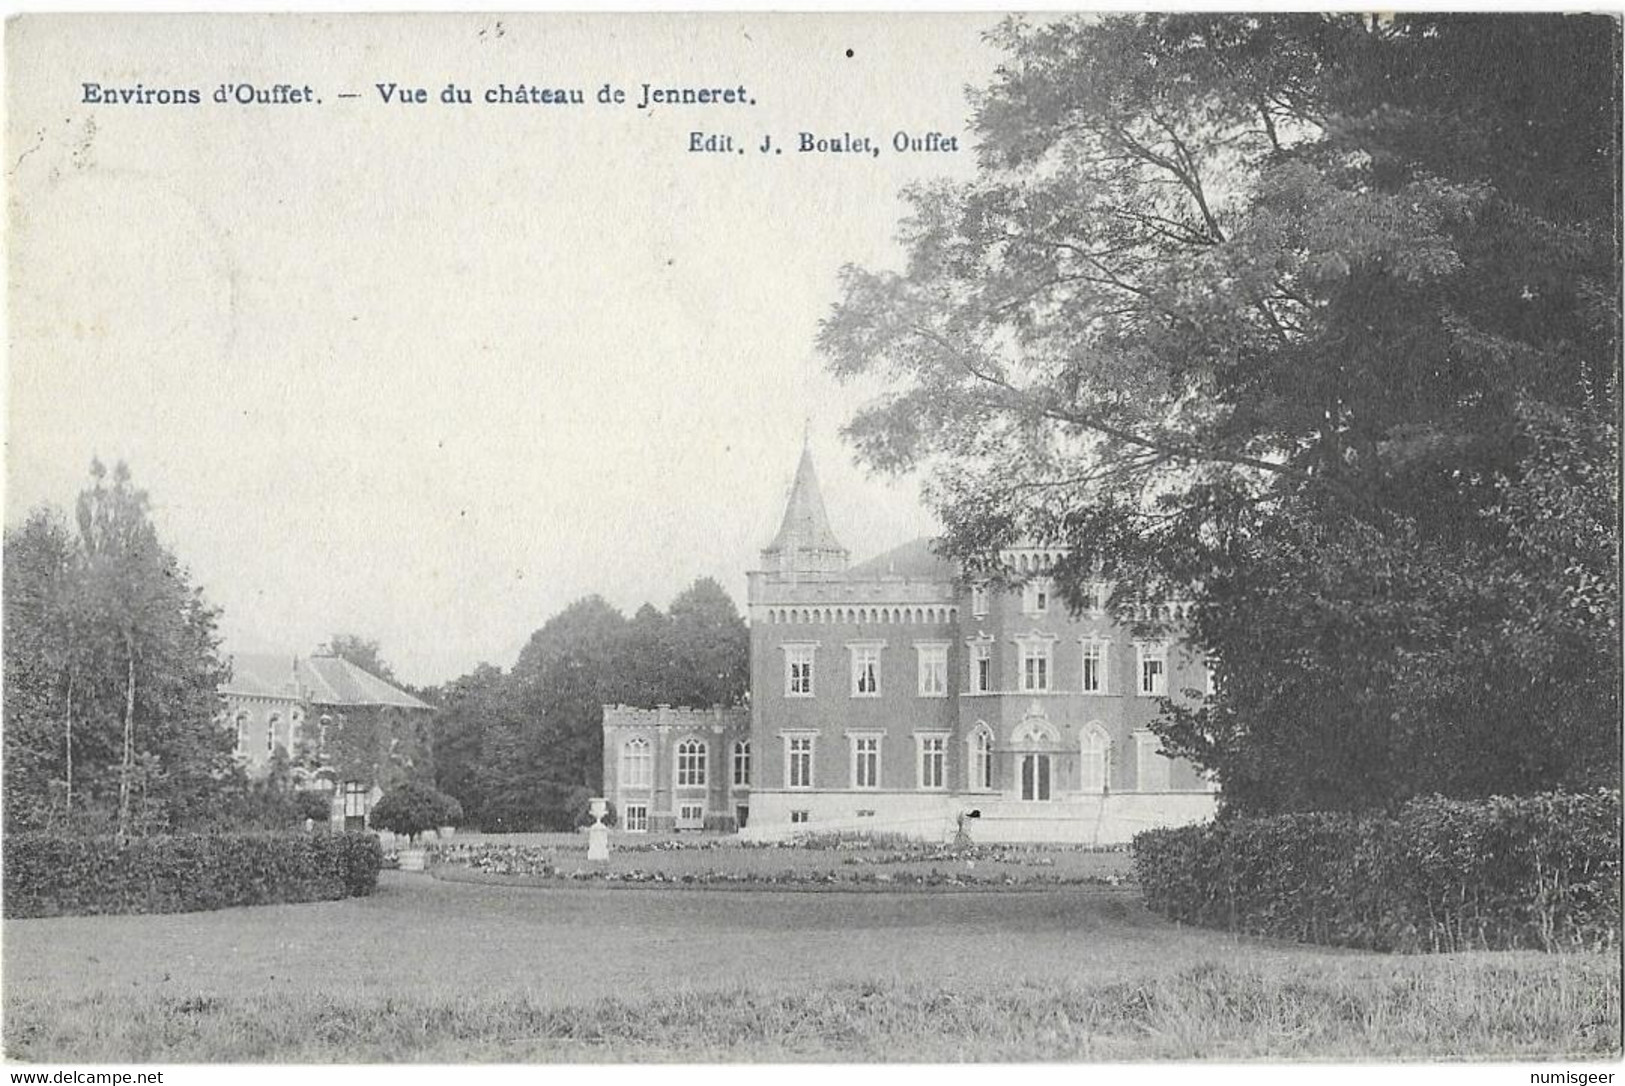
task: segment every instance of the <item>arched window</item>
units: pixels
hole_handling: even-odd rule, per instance
[[[750,742],[746,740],[740,740],[733,745],[733,785],[740,787],[748,787],[751,782],[751,761]]]
[[[249,746],[248,726],[250,718],[249,714],[245,709],[237,713],[235,719],[237,734],[237,748],[240,752],[247,753]]]
[[[1104,729],[1097,723],[1089,723],[1082,729],[1080,739],[1080,790],[1087,794],[1103,794],[1107,788],[1110,739]]]
[[[280,719],[280,714],[273,713],[267,720],[266,731],[266,752],[269,753],[273,752],[276,744],[276,735],[277,725]]]
[[[993,790],[992,757],[993,738],[990,730],[985,723],[979,721],[969,737],[967,764],[969,770],[968,785],[971,790]]]
[[[650,786],[652,778],[652,757],[649,743],[644,738],[635,738],[626,742],[622,748],[621,769],[621,783],[624,788],[646,788]]]
[[[706,744],[693,738],[679,743],[677,750],[676,783],[678,787],[700,787],[706,785]]]

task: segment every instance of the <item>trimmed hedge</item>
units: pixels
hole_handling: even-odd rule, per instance
[[[1614,947],[1618,944],[1621,918],[1621,795],[1617,791],[1586,794],[1546,794],[1471,802],[1434,797],[1411,801],[1394,816],[1326,812],[1231,818],[1200,825],[1142,832],[1133,839],[1134,862],[1147,907],[1180,922],[1308,942],[1382,950],[1441,951],[1469,949]]]
[[[189,912],[244,905],[317,901],[369,895],[375,891],[382,857],[377,837],[371,834],[276,834],[254,833],[193,834],[131,838],[121,843],[114,838],[29,833],[6,836],[4,847],[4,914],[8,919],[72,915]]]

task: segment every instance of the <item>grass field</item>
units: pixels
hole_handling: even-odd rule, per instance
[[[1083,888],[977,893],[860,894],[597,888],[537,889],[447,882],[387,872],[374,898],[194,914],[8,921],[4,930],[4,1044],[10,1058],[36,1061],[733,1060],[881,1060],[1603,1056],[1618,1051],[1620,988],[1616,958],[1525,953],[1395,957],[1276,944],[1175,927],[1146,914],[1133,892]]]

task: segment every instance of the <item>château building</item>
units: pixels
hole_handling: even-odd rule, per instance
[[[236,736],[235,756],[250,776],[265,776],[279,750],[289,760],[291,777],[299,787],[330,794],[330,822],[337,828],[362,829],[373,805],[387,789],[407,777],[426,740],[418,733],[432,711],[428,704],[341,657],[243,654],[231,657],[231,678],[219,687],[226,722]]]
[[[1148,827],[1198,821],[1214,812],[1214,787],[1190,763],[1165,756],[1149,728],[1163,696],[1200,698],[1208,692],[1209,674],[1201,657],[1177,641],[1138,641],[1105,610],[1108,584],[1095,585],[1094,607],[1076,615],[1056,599],[1047,572],[1064,553],[1054,548],[1016,547],[1001,554],[1012,588],[971,581],[921,539],[855,565],[830,525],[809,449],[804,449],[780,529],[749,576],[748,605],[751,641],[749,727],[739,715],[650,718],[611,708],[605,717],[605,786],[628,828],[738,827],[750,839],[775,839],[801,832],[867,830],[946,840],[962,826],[973,840],[1117,843]]]

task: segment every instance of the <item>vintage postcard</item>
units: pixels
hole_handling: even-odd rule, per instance
[[[1611,1082],[1576,1062],[1620,1058],[1620,22],[1606,14],[1039,14],[18,15],[6,25],[7,337],[4,584],[4,1059],[15,1067],[114,1068],[132,1084],[217,1064],[966,1063],[1173,1065],[1315,1061],[1528,1062],[1507,1081]]]

